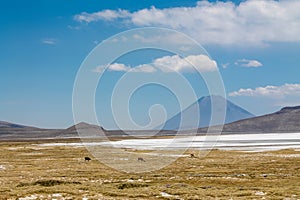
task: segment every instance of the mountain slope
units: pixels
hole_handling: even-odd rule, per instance
[[[300,132],[300,106],[295,106],[297,107],[285,107],[283,108],[279,111],[274,113],[261,116],[243,120],[227,124],[223,127],[223,132],[241,132],[239,133],[246,132],[260,132],[264,133],[271,132]],[[205,129],[199,129],[199,132],[205,132]]]
[[[123,131],[118,130],[112,131],[108,131],[104,130],[101,126],[94,125],[82,122],[72,126],[66,129],[43,129],[16,124],[0,121],[0,140],[25,140],[48,139],[52,139],[73,138],[77,138],[81,137],[83,138],[88,137],[86,138],[93,137],[100,137],[106,135],[107,137],[120,136],[125,135]]]
[[[79,133],[81,137],[87,137],[100,136],[104,134],[105,130],[100,126],[90,124],[82,122],[61,131],[59,138],[60,137],[79,137]]]
[[[34,139],[47,138],[51,138],[55,137],[59,134],[60,130],[61,129],[41,129],[39,128],[22,125],[17,124],[8,122],[1,121],[0,124],[0,139],[11,139],[15,140],[26,139]]]
[[[0,121],[0,128],[35,128],[33,127],[32,127],[21,125],[8,122],[2,121]]]
[[[227,100],[220,96],[207,96],[201,98],[196,102],[182,112],[176,115],[167,121],[164,126],[163,130],[178,130],[180,125],[181,117],[185,120],[182,122],[181,129],[193,129],[201,127],[205,127],[209,126],[211,119],[212,108],[211,107],[212,103],[215,107],[214,108],[215,113],[214,117],[216,117],[211,123],[211,125],[218,125],[222,120],[222,110],[226,109],[225,123],[229,123],[243,119],[254,117],[254,115],[242,108]],[[194,119],[200,119],[199,123],[196,122],[198,121]]]

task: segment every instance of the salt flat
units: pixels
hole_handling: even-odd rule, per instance
[[[149,139],[125,139],[117,141],[94,142],[78,143],[79,142],[71,143],[50,143],[38,144],[41,146],[98,146],[96,145],[105,146],[110,146],[118,148],[130,148],[134,149],[147,150],[166,149],[170,150],[175,149],[189,148],[206,149],[216,149],[229,150],[252,151],[265,151],[285,149],[290,149],[288,148],[296,149],[300,149],[300,133],[273,133],[263,134],[257,133],[255,134],[237,134],[225,135],[215,136],[217,135],[209,136],[179,136],[175,138]]]

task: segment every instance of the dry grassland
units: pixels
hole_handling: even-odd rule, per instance
[[[106,166],[91,156],[85,148],[68,146],[56,147],[39,146],[34,142],[1,142],[0,147],[0,199],[19,199],[23,200],[36,199],[161,199],[287,199],[285,200],[300,199],[300,151],[294,150],[286,150],[267,152],[242,152],[213,150],[204,158],[190,158],[189,156],[181,157],[174,163],[158,171],[140,174],[131,174],[119,172]],[[85,155],[93,158],[89,163],[84,160]],[[148,152],[140,151],[141,155]]]

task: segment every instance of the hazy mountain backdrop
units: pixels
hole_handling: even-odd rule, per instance
[[[226,111],[225,119],[224,123],[228,123],[240,120],[250,118],[255,116],[246,110],[242,108],[227,100],[220,96],[207,96],[201,98],[196,102],[180,113],[179,113],[167,121],[164,126],[163,130],[176,130],[180,127],[181,117],[184,121],[182,122],[181,129],[193,129],[201,127],[206,127],[210,125],[210,123],[212,112],[212,102],[215,107],[213,108],[215,112],[215,117],[220,118],[212,121],[211,125],[219,125],[223,120],[221,119],[223,111]],[[199,119],[199,123],[195,123],[195,118]]]
[[[136,131],[106,130],[99,126],[85,123],[81,123],[72,126],[66,129],[44,129],[0,121],[0,140],[16,140],[33,139],[78,138],[77,130],[83,130],[88,133],[87,137],[90,137],[98,135],[111,137],[128,136],[127,133],[131,136],[137,135],[135,136],[164,135],[173,135],[178,133],[175,131],[161,130],[157,135],[155,131],[148,131],[144,130]],[[257,117],[254,117],[233,122],[224,125],[223,129],[223,133],[254,133],[295,132],[300,132],[300,106],[294,107],[286,107],[277,112]],[[226,119],[227,121],[236,120],[241,117],[244,118],[252,116],[250,113],[228,101],[226,109],[227,110]],[[205,97],[198,100],[198,102],[202,109],[200,113],[202,118],[207,120],[201,122],[201,126],[204,126],[208,122],[206,117],[210,115],[203,111],[209,110],[207,106],[210,106],[210,97]],[[207,129],[206,127],[183,132],[180,134],[187,134],[193,132],[206,133]],[[193,105],[187,109],[194,109]],[[175,125],[171,120],[170,125]],[[219,101],[222,98],[217,97]],[[224,104],[224,99],[222,100]]]

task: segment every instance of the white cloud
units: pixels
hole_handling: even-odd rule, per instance
[[[53,38],[45,38],[47,39],[43,39],[42,42],[43,44],[52,45],[56,44],[57,42],[57,40]]]
[[[186,51],[190,50],[192,45],[196,45],[193,43],[183,35],[179,33],[175,33],[169,34],[171,33],[166,33],[163,31],[160,32],[158,32],[158,34],[153,36],[153,35],[145,37],[142,32],[139,34],[135,34],[131,37],[137,41],[145,43],[155,43],[174,44],[178,44],[185,45],[180,47],[180,48],[182,51]]]
[[[112,63],[109,67],[109,70],[114,71],[127,71],[131,68],[123,64],[115,63],[113,65]]]
[[[117,71],[122,72],[120,71],[126,72],[130,70],[131,69],[130,67],[123,64],[117,63],[112,63],[114,64],[109,64],[111,65],[107,66],[107,69],[109,71]],[[105,72],[104,71],[106,67],[106,66],[100,66],[96,67],[93,71],[99,73]]]
[[[229,63],[225,63],[225,64],[220,65],[225,69],[231,64]]]
[[[145,64],[141,65],[140,65],[131,69],[131,72],[136,72],[151,73],[157,71],[153,66]]]
[[[241,66],[244,67],[260,67],[264,65],[260,62],[256,60],[240,59],[241,60],[237,60],[235,63],[235,65]]]
[[[167,56],[155,59],[152,63],[144,64],[133,67],[125,65],[126,64],[116,63],[110,64],[107,68],[108,71],[138,72],[147,73],[152,73],[160,70],[167,73],[174,72],[193,72],[197,71],[204,72],[217,71],[217,63],[213,60],[211,60],[208,56],[204,55],[192,55],[182,58],[177,55]],[[92,71],[99,73],[103,73],[106,66],[98,66]]]
[[[80,26],[76,26],[68,25],[67,27],[72,30],[80,30],[81,27]]]
[[[232,2],[223,2],[219,1],[215,2],[199,1],[194,7],[177,7],[160,9],[154,7],[138,10],[134,12],[130,12],[125,10],[105,10],[93,13],[82,13],[75,16],[74,19],[80,22],[84,22],[88,23],[93,21],[106,20],[110,21],[115,20],[120,20],[120,22],[133,25],[138,27],[153,26],[172,28],[188,34],[203,44],[246,44],[259,45],[271,42],[300,42],[300,1],[294,0],[246,0],[237,5]]]
[[[139,65],[133,68],[124,64],[120,63],[114,63],[107,66],[102,66],[102,65],[97,67],[92,71],[98,73],[102,73],[106,70],[105,69],[109,71],[126,72],[134,72],[151,73],[156,71],[156,69],[155,68],[151,66],[146,64],[142,65]]]
[[[260,87],[253,89],[247,88],[249,89],[240,89],[237,91],[236,91],[229,93],[229,96],[259,96],[263,97],[280,98],[284,98],[290,95],[292,96],[296,96],[300,95],[300,84],[283,84],[285,85],[277,86],[272,86]]]
[[[216,71],[217,69],[217,63],[213,60],[211,60],[208,56],[204,55],[191,55],[184,58],[179,57],[178,55],[173,55],[175,56],[165,56],[161,58],[156,59],[153,63],[154,65],[155,66],[165,72],[177,71],[178,72],[193,72],[196,70],[203,72]]]
[[[129,12],[128,11],[119,9],[120,10],[105,10],[93,13],[90,13],[84,12],[80,14],[74,16],[74,18],[76,21],[89,23],[95,21],[102,20],[106,20],[110,21],[119,18],[123,18],[129,16]]]

